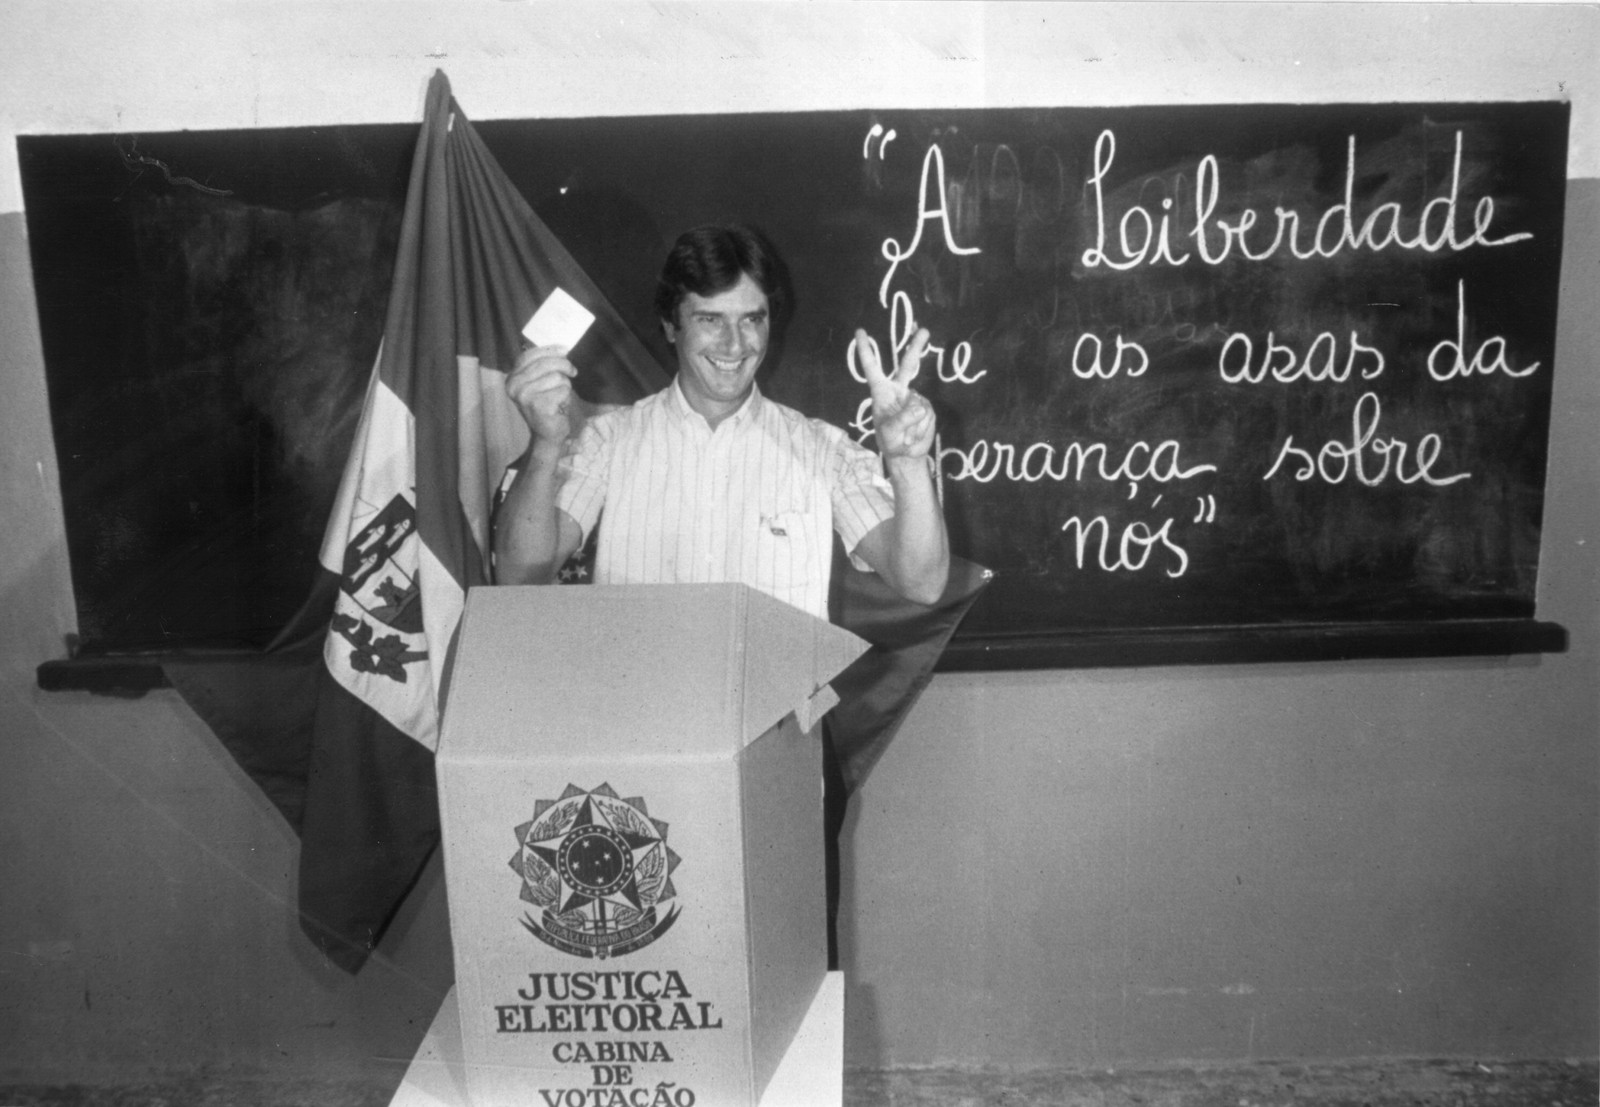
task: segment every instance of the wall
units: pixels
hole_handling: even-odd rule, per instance
[[[74,619],[11,135],[418,120],[426,77],[442,66],[473,117],[862,106],[1568,97],[1574,105],[1567,249],[1539,615],[1570,627],[1572,651],[1538,658],[940,676],[861,795],[854,814],[847,929],[851,1063],[1121,1064],[1195,1058],[1397,1055],[1593,1056],[1597,1031],[1597,516],[1600,333],[1589,310],[1600,284],[1600,99],[1596,8],[1457,5],[610,5],[596,8],[459,0],[450,3],[8,4],[0,41],[0,421],[0,866],[0,1075],[43,1080],[171,1070],[397,1078],[449,981],[449,950],[437,871],[426,879],[372,965],[353,980],[316,959],[293,922],[294,837],[207,731],[170,692],[132,702],[36,691],[33,666],[61,653]]]

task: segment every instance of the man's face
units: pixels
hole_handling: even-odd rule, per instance
[[[676,346],[679,384],[690,406],[714,425],[737,409],[748,395],[768,345],[770,320],[767,296],[748,274],[742,274],[738,284],[709,298],[690,292],[679,306],[677,324],[664,324],[665,336]]]

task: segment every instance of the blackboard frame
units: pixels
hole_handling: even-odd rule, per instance
[[[1285,625],[1231,628],[1139,629],[1067,635],[1023,635],[956,638],[949,644],[936,665],[937,672],[964,673],[1180,666],[1243,665],[1509,656],[1566,652],[1569,633],[1559,624],[1534,620],[1479,620],[1363,626]],[[80,691],[135,697],[170,686],[162,663],[166,659],[236,663],[242,655],[235,651],[172,651],[143,656],[121,653],[89,654],[41,663],[35,678],[43,691]]]
[[[1566,652],[1569,634],[1560,624],[1532,619],[1446,620],[1423,623],[1365,624],[1281,624],[1233,627],[1148,628],[1050,635],[972,636],[953,640],[939,662],[939,672],[964,672],[1339,661],[1517,655]]]

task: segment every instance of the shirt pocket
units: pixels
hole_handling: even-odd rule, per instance
[[[782,510],[769,514],[761,514],[758,520],[758,538],[762,535],[778,540],[798,539],[807,536],[807,510]]]
[[[798,507],[792,501],[773,505],[757,513],[752,551],[754,562],[750,567],[751,583],[770,591],[810,585],[821,579],[831,554],[828,544],[830,536],[825,520],[819,520],[812,502]]]
[[[748,582],[779,592],[796,588],[809,588],[826,580],[831,563],[831,505],[825,481],[805,454],[792,450],[774,451],[755,472],[756,479],[750,483],[744,524],[753,532],[746,572]]]

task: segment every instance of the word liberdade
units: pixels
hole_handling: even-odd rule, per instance
[[[1232,223],[1217,216],[1220,169],[1215,155],[1204,155],[1197,165],[1194,188],[1194,227],[1179,235],[1192,238],[1200,260],[1212,266],[1226,261],[1235,250],[1247,261],[1265,261],[1286,248],[1296,259],[1330,258],[1347,249],[1379,252],[1390,247],[1434,253],[1447,248],[1457,253],[1474,246],[1500,247],[1532,238],[1527,232],[1490,237],[1495,200],[1485,195],[1473,207],[1470,232],[1462,230],[1460,207],[1462,133],[1457,131],[1450,192],[1428,201],[1416,215],[1408,215],[1402,204],[1391,201],[1377,205],[1358,225],[1354,189],[1357,161],[1355,136],[1348,139],[1343,199],[1325,210],[1302,242],[1302,224],[1310,225],[1311,217],[1279,205],[1273,209],[1273,219],[1262,220],[1256,208],[1245,208]],[[1095,245],[1083,251],[1080,259],[1086,268],[1132,269],[1140,265],[1185,265],[1194,254],[1176,252],[1173,242],[1173,198],[1163,198],[1159,217],[1142,205],[1130,205],[1118,219],[1108,213],[1104,187],[1115,157],[1115,136],[1108,128],[1097,137],[1094,153],[1094,172],[1087,182],[1092,186],[1096,234]],[[1116,222],[1116,256],[1107,250],[1108,222]]]

